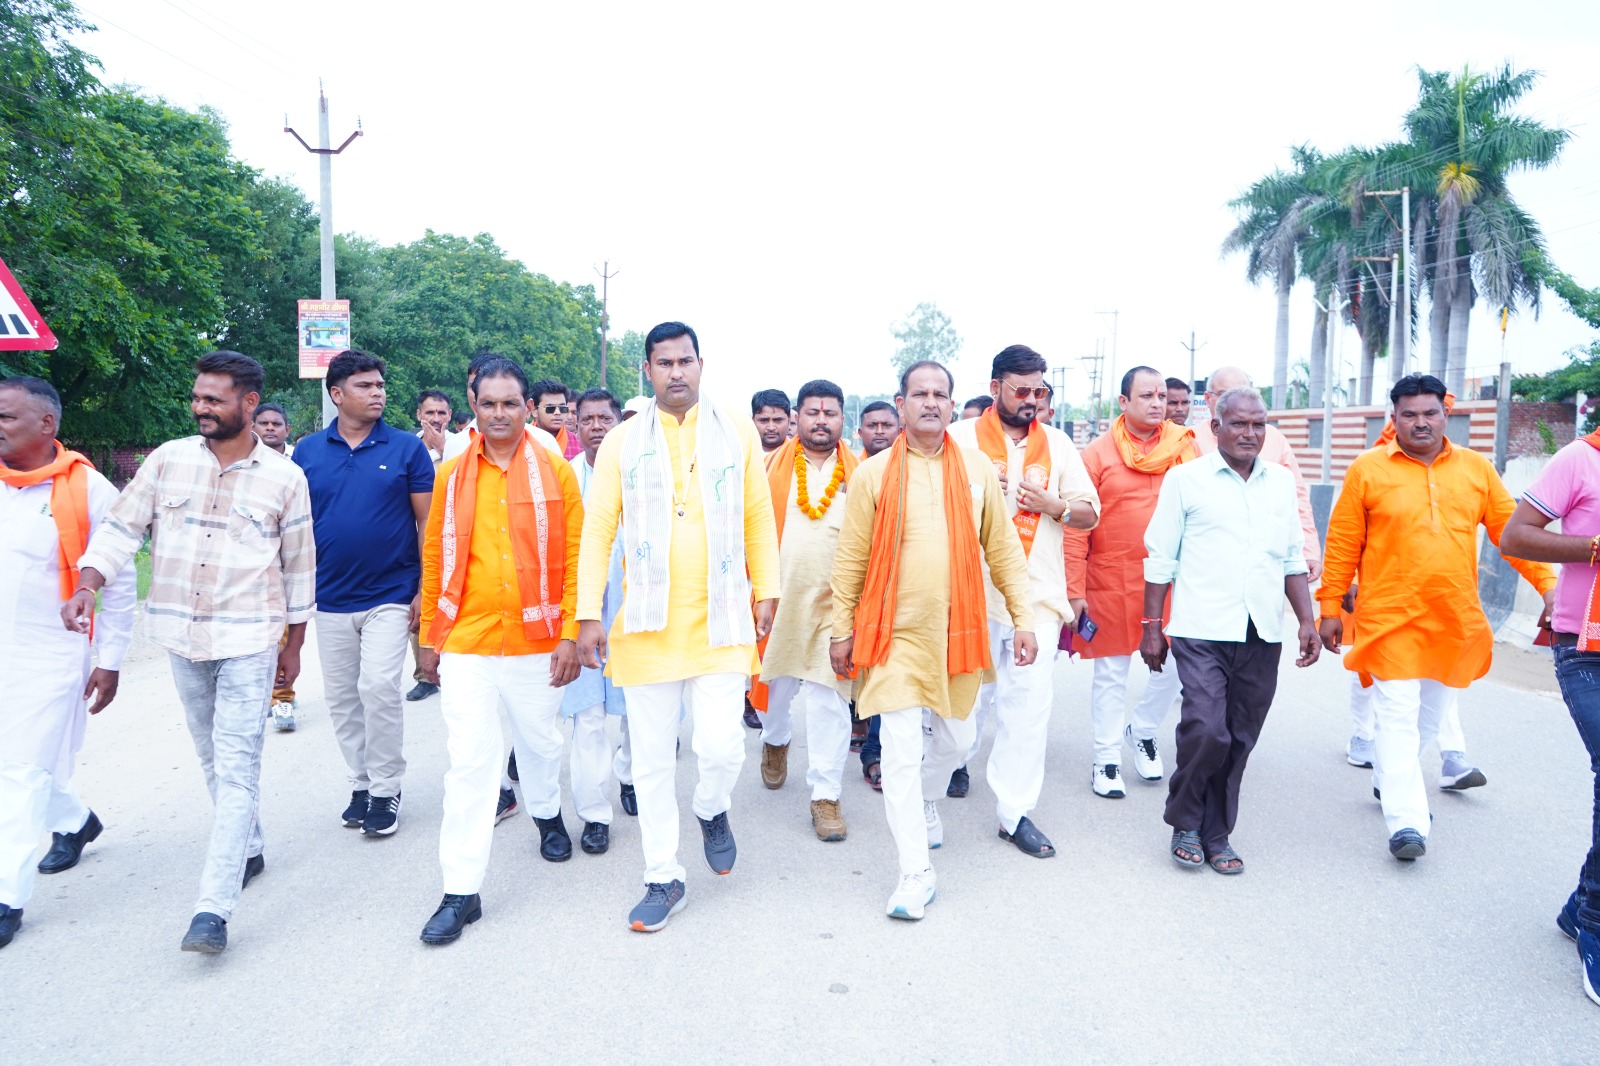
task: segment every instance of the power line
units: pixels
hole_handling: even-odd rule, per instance
[[[306,72],[296,73],[285,69],[204,21],[199,15],[188,10],[172,0],[162,1],[220,39],[232,45],[263,64],[296,81],[306,80]],[[207,18],[215,18],[219,23],[223,20],[207,13]]]
[[[275,112],[276,108],[255,94],[200,66],[156,44],[116,23],[104,18],[85,8],[79,7],[80,11],[99,22],[111,27],[154,50],[163,54],[179,62],[254,101],[263,107]]]

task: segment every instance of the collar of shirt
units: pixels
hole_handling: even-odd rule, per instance
[[[359,450],[366,447],[381,444],[387,444],[389,440],[389,428],[381,415],[371,428],[368,434],[354,450]],[[337,417],[333,421],[327,429],[325,435],[329,443],[342,445],[348,448],[348,443],[339,432]]]
[[[1391,459],[1398,455],[1419,465],[1427,465],[1416,459],[1405,452],[1396,439],[1392,439],[1384,445],[1387,454]],[[1435,462],[1441,461],[1450,456],[1454,449],[1450,440],[1447,438],[1443,441],[1440,453],[1435,458]]]
[[[260,464],[267,455],[280,455],[269,447],[252,431],[254,446],[251,452],[243,458],[225,467],[221,467],[216,455],[209,447],[206,438],[200,435],[196,435],[188,439],[200,450],[204,451],[212,464],[219,467],[219,473],[225,473],[237,469]]]
[[[1263,477],[1266,465],[1258,454],[1254,461],[1249,478],[1242,477],[1227,461],[1219,447],[1198,461],[1211,463],[1214,472],[1224,472],[1241,482],[1253,482]]]

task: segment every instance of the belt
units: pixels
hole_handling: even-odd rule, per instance
[[[1565,646],[1576,647],[1578,640],[1578,636],[1574,634],[1558,632],[1552,632],[1551,637],[1551,644],[1554,646]]]

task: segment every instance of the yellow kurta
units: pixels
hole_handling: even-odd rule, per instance
[[[618,611],[610,633],[606,674],[622,687],[674,681],[716,673],[754,674],[758,667],[755,644],[711,648],[707,620],[707,529],[698,472],[689,480],[700,410],[699,404],[689,410],[681,424],[663,410],[659,418],[668,447],[676,499],[686,500],[685,517],[673,519],[670,555],[671,584],[666,627],[657,632],[624,633],[624,610]],[[620,461],[625,437],[643,426],[645,419],[631,419],[608,434],[597,453],[587,498],[578,570],[577,620],[600,620],[612,547],[624,517]],[[744,450],[745,553],[755,600],[779,596],[779,561],[770,492],[753,424],[736,418]],[[624,559],[624,599],[626,603],[628,560]]]
[[[851,697],[852,681],[836,677],[829,662],[829,647],[832,630],[833,598],[830,579],[851,485],[843,483],[829,508],[820,519],[813,519],[798,508],[798,479],[791,478],[783,536],[780,544],[781,594],[778,610],[760,667],[763,680],[769,684],[778,677],[792,677],[833,686],[846,701]],[[808,495],[815,506],[824,492],[839,460],[831,453],[820,468],[807,456]]]
[[[983,673],[949,676],[947,649],[951,595],[951,566],[944,498],[942,454],[927,457],[909,449],[906,458],[907,492],[893,633],[887,662],[863,672],[857,697],[858,714],[862,716],[927,706],[942,717],[966,718],[974,705]],[[1031,632],[1034,626],[1026,559],[991,462],[978,449],[963,448],[974,518],[992,582],[1004,598],[1015,630]],[[890,454],[887,450],[862,463],[855,476],[837,546],[832,578],[834,604],[832,634],[836,638],[851,636],[867,568],[877,504]]]

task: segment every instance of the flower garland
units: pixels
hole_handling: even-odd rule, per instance
[[[814,506],[810,504],[807,486],[807,474],[808,462],[803,448],[797,448],[795,455],[795,474],[797,486],[797,504],[800,510],[814,520],[821,519],[831,506],[837,492],[844,480],[844,467],[842,463],[836,462],[835,468],[828,484],[818,504]]]

